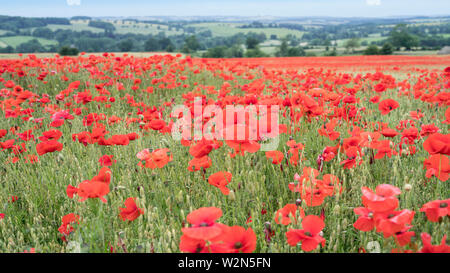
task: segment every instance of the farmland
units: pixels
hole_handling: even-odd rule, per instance
[[[65,47],[75,48],[80,52],[172,52],[188,54],[197,57],[231,58],[236,57],[256,57],[337,56],[360,55],[433,55],[450,43],[449,39],[450,23],[448,16],[426,18],[418,17],[397,18],[391,19],[381,18],[370,21],[359,18],[301,18],[265,17],[256,18],[226,17],[215,18],[205,17],[180,18],[154,17],[95,17],[77,16],[69,18],[35,18],[0,16],[0,53],[55,53]],[[248,40],[257,40],[256,44],[249,46]],[[283,42],[287,44],[281,53]]]
[[[446,241],[450,225],[449,175],[450,77],[450,56],[371,56],[207,59],[178,54],[147,54],[139,55],[118,53],[84,54],[74,57],[62,57],[58,55],[9,55],[0,61],[0,148],[0,186],[0,252],[259,252],[263,253],[336,252],[448,252],[450,247]],[[231,119],[221,119],[218,113],[233,105],[267,107],[271,114],[262,112],[232,113]],[[215,133],[244,128],[244,138],[221,138]],[[176,139],[177,124],[183,119],[189,130]],[[194,126],[204,127],[214,119],[213,131],[205,130],[199,138]],[[217,110],[215,116],[207,115],[208,106]],[[279,144],[267,149],[267,141]],[[267,116],[279,118],[276,122]]]

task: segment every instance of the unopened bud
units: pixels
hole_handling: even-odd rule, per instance
[[[236,197],[235,198],[235,194],[233,190],[230,190],[228,197],[231,201],[234,201]]]

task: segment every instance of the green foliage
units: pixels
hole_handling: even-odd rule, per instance
[[[383,55],[390,55],[394,52],[394,48],[392,44],[388,42],[386,42],[386,44],[385,42],[380,50],[380,54]]]
[[[46,50],[40,43],[37,39],[33,39],[29,41],[21,44],[16,48],[16,52],[21,53],[30,53],[45,52]]]
[[[133,48],[134,42],[130,37],[129,39],[123,40],[119,42],[117,46],[121,52],[130,52]]]
[[[32,36],[37,37],[39,37],[49,39],[53,39],[54,35],[53,33],[49,28],[45,27],[39,27],[41,28],[37,28],[32,32]]]
[[[247,49],[244,55],[244,56],[249,58],[262,57],[267,57],[268,55],[261,51],[261,50],[257,45],[256,48],[251,49]]]
[[[324,56],[331,56],[329,57],[333,56],[337,56],[338,54],[335,48],[331,51],[329,51],[325,52]]]
[[[78,49],[74,47],[72,47],[64,46],[60,48],[58,52],[60,56],[77,56],[79,53]]]
[[[14,52],[14,48],[12,46],[8,46],[6,47],[0,47],[0,53],[12,53]]]
[[[398,49],[399,49],[403,47],[407,49],[405,50],[410,50],[414,47],[418,46],[419,42],[417,36],[410,34],[408,28],[405,24],[399,24],[395,26],[395,27],[390,33],[390,40],[392,41],[392,45]]]
[[[256,49],[258,45],[261,42],[255,37],[247,37],[246,42],[245,41],[247,49]]]
[[[289,47],[288,45],[288,41],[287,39],[283,39],[282,42],[279,47],[277,53],[276,51],[275,56],[280,57],[288,57],[305,56],[306,54],[303,48],[301,47]]]
[[[183,47],[182,50],[183,53],[192,53],[200,49],[200,44],[197,39],[195,35],[191,35],[185,39],[185,42]]]
[[[371,45],[367,47],[364,51],[364,55],[378,55],[380,54],[380,50],[379,50],[378,46],[374,45]]]
[[[209,58],[224,58],[225,56],[226,47],[224,46],[217,46],[219,47],[210,48],[204,53],[202,57]]]
[[[359,39],[357,38],[352,38],[348,40],[347,40],[345,44],[346,51],[348,52],[352,51],[350,52],[354,53],[355,48],[359,47],[360,43],[359,44]]]
[[[104,29],[106,34],[106,32],[111,33],[116,30],[115,26],[111,23],[103,21],[101,21],[91,20],[90,22],[89,20],[88,26],[98,28]]]

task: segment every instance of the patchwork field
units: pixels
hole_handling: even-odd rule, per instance
[[[57,45],[58,43],[57,41],[53,40],[52,40],[30,36],[11,36],[9,37],[0,37],[0,46],[5,45],[2,47],[10,46],[15,47],[23,43],[25,43],[31,40],[36,39],[44,46],[51,45]]]
[[[351,252],[450,252],[450,246],[446,240],[450,226],[449,156],[450,152],[450,56],[366,56],[299,58],[199,59],[181,55],[142,55],[105,53],[67,57],[48,55],[22,55],[0,59],[0,163],[0,252]]]

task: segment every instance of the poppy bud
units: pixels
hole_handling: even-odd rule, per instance
[[[338,205],[336,205],[333,210],[334,215],[335,214],[339,214],[340,210],[340,206]]]
[[[265,222],[264,225],[266,229],[270,230],[271,228],[271,223],[269,222]]]
[[[412,185],[410,184],[405,184],[404,187],[405,192],[406,191],[410,191],[412,189]]]
[[[59,162],[60,162],[64,161],[64,157],[62,153],[58,153],[56,160]]]
[[[176,197],[177,202],[180,202],[180,204],[183,200],[183,194],[182,190],[180,190]]]
[[[302,200],[301,199],[297,199],[296,201],[296,205],[299,206],[301,206]]]
[[[233,190],[230,190],[228,197],[231,201],[234,201],[235,199],[235,194]]]

